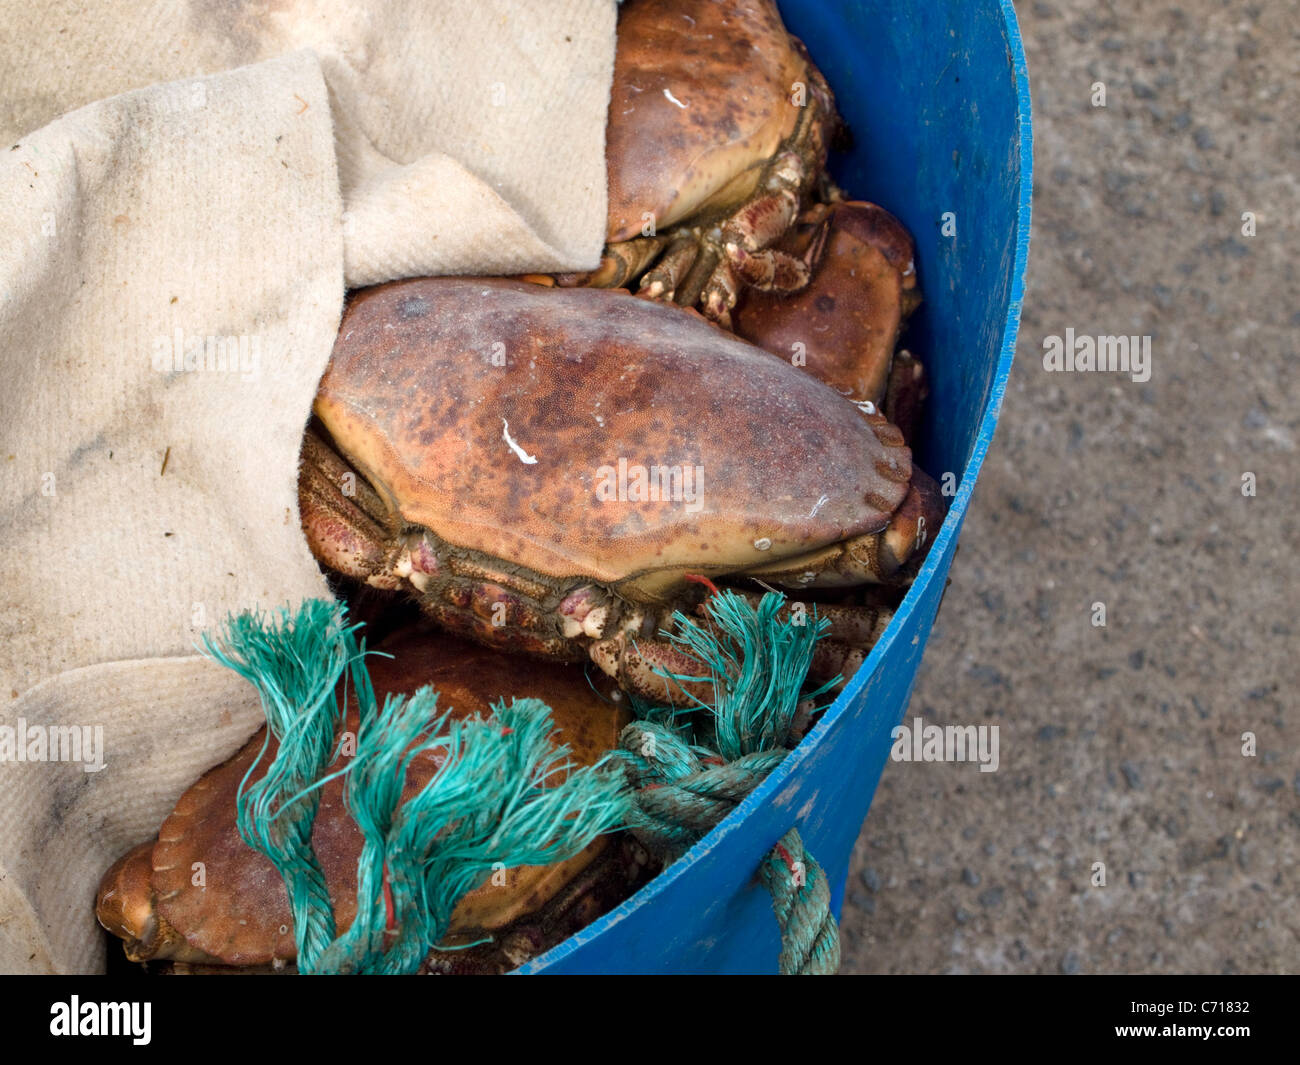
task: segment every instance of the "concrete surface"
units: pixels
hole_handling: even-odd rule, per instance
[[[1017,5],[1028,53],[1036,126],[1034,231],[1019,351],[997,436],[977,488],[949,588],[908,712],[930,723],[1000,725],[1001,769],[982,775],[973,764],[889,763],[857,846],[842,923],[846,972],[1271,972],[1300,970],[1300,732],[1296,693],[1300,676],[1300,532],[1300,388],[1296,381],[1300,294],[1295,263],[1300,202],[1300,10],[1286,0],[1263,3],[1054,0]],[[1045,373],[1042,338],[1070,327],[1080,334],[1151,334],[1152,377],[1142,385],[1121,374]],[[1107,107],[1092,107],[1093,83],[1105,82]],[[1092,626],[1092,603],[1106,604],[1106,627]],[[1257,495],[1242,496],[1242,473],[1256,474]],[[1256,213],[1256,236],[1242,235],[1244,211]],[[1106,886],[1092,886],[1095,861],[1105,862]],[[1255,734],[1256,754],[1242,755],[1244,732]]]

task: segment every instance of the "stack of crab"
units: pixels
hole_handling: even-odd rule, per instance
[[[376,687],[397,691],[432,682],[470,714],[501,694],[538,695],[552,706],[578,761],[590,764],[615,743],[627,700],[600,696],[577,663],[594,663],[603,683],[659,705],[688,705],[691,686],[671,678],[700,668],[661,633],[673,611],[695,612],[717,584],[751,594],[774,587],[831,622],[807,678],[814,684],[853,675],[882,631],[944,514],[938,486],[913,464],[909,446],[925,391],[921,364],[896,346],[905,321],[920,301],[909,233],[881,207],[846,199],[825,171],[828,152],[844,133],[826,82],[769,0],[632,0],[622,5],[607,140],[609,219],[606,254],[592,273],[511,279],[419,278],[353,293],[304,440],[300,487],[302,523],[314,555],[337,578],[341,594],[402,646],[402,666],[376,678]],[[99,919],[125,941],[128,957],[193,965],[282,966],[294,960],[285,893],[270,862],[244,845],[235,830],[234,790],[261,744],[261,736],[184,795],[158,838],[131,851],[104,878]],[[456,968],[506,969],[561,938],[632,890],[647,875],[645,855],[625,841],[545,870],[516,870],[508,885],[468,896],[457,913],[456,935],[490,939],[491,947],[457,955]],[[314,835],[334,898],[353,891],[360,837],[337,796],[325,791]],[[183,872],[196,860],[220,867],[221,891],[193,889]],[[400,630],[412,613],[391,605],[404,597],[417,603],[422,622],[457,639]],[[453,966],[435,950],[429,968]]]

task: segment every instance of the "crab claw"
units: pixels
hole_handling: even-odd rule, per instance
[[[151,859],[153,840],[134,848],[116,861],[103,878],[99,889],[96,907],[97,918],[105,929],[126,941],[128,957],[134,960],[144,960],[154,955],[158,928],[150,881],[152,870]]]
[[[793,558],[745,571],[745,576],[755,577],[789,589],[834,587],[876,583],[903,583],[924,556],[945,515],[946,505],[937,483],[914,465],[907,495],[884,528]]]
[[[908,494],[881,536],[880,548],[877,554],[877,569],[884,575],[882,579],[892,577],[905,567],[920,563],[928,552],[929,546],[943,521],[947,507],[938,484],[925,472],[914,466]]]
[[[96,916],[104,929],[126,941],[123,947],[129,960],[139,962],[158,959],[192,962],[209,962],[214,960],[211,956],[190,946],[166,921],[158,912],[151,880],[153,871],[152,857],[156,841],[151,840],[130,850],[112,865],[101,881],[96,899]]]

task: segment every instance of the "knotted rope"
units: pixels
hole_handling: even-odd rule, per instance
[[[619,751],[634,803],[626,825],[648,849],[670,862],[677,859],[743,801],[789,753],[790,733],[813,647],[826,628],[825,621],[807,625],[779,617],[784,597],[770,593],[755,607],[738,594],[714,590],[707,607],[707,628],[681,614],[673,615],[677,632],[665,634],[704,665],[715,686],[712,705],[700,703],[703,720],[693,724],[663,709],[637,706],[643,717],[622,730]],[[782,975],[828,975],[838,971],[840,956],[838,928],[830,907],[830,888],[821,866],[807,853],[797,829],[790,829],[759,864],[759,878],[771,895],[783,942],[778,966]],[[699,679],[673,675],[677,681]],[[815,699],[828,685],[810,694]],[[697,731],[702,742],[690,742]]]
[[[578,853],[597,835],[623,823],[656,853],[675,860],[728,814],[789,754],[804,680],[826,620],[786,614],[783,595],[768,593],[756,606],[734,592],[718,592],[712,584],[703,624],[675,613],[669,638],[704,667],[700,676],[664,675],[677,682],[711,682],[714,698],[686,720],[677,711],[636,704],[642,719],[625,728],[616,753],[624,773],[604,773],[605,764],[574,769],[567,764],[567,747],[552,747],[550,710],[531,698],[495,705],[491,718],[450,719],[429,688],[378,703],[365,666],[365,649],[338,605],[314,600],[272,618],[252,613],[229,619],[222,639],[204,641],[209,654],[256,685],[266,712],[269,735],[255,764],[263,762],[273,735],[279,746],[263,778],[251,782],[252,768],[239,787],[237,824],[243,840],[273,861],[289,891],[300,972],[411,973],[447,929],[455,902],[485,878],[495,863],[537,865],[559,861]],[[757,874],[770,893],[782,935],[781,974],[833,974],[839,965],[839,942],[825,875],[792,828],[762,860]],[[346,934],[338,937],[324,877],[310,841],[322,784],[332,776],[346,774],[345,801],[365,840],[358,868],[357,915]],[[346,672],[352,680],[360,718],[356,752],[346,767],[330,772],[344,707],[335,689]],[[403,801],[403,785],[411,758],[433,748],[443,749],[444,765],[417,796]],[[560,784],[550,779],[563,766],[569,773]],[[829,683],[803,697],[814,701]]]
[[[831,975],[837,972],[840,964],[840,943],[837,923],[830,909],[830,887],[822,868],[807,851],[797,829],[791,828],[765,857],[759,869],[760,880],[772,895],[774,911],[782,931],[782,949],[779,962],[782,975]]]

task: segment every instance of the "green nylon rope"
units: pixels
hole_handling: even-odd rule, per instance
[[[455,902],[486,879],[495,864],[534,865],[561,861],[579,852],[598,835],[625,824],[655,853],[675,860],[737,806],[789,753],[790,733],[815,644],[829,626],[824,619],[783,616],[784,596],[770,592],[756,605],[726,590],[710,597],[704,624],[677,613],[666,637],[703,665],[700,676],[663,674],[676,681],[710,681],[713,698],[690,715],[633,701],[641,719],[624,729],[618,750],[592,768],[571,769],[567,747],[552,747],[550,709],[530,698],[496,705],[492,717],[455,721],[437,709],[437,695],[428,688],[378,704],[364,662],[366,651],[340,605],[316,600],[269,618],[257,613],[231,618],[221,640],[203,640],[209,654],[250,681],[260,694],[268,723],[268,740],[239,787],[237,825],[245,841],[270,859],[287,885],[301,972],[308,973],[413,973],[446,931]],[[839,965],[839,939],[824,873],[792,828],[761,862],[758,875],[771,894],[782,937],[782,974],[833,973]],[[326,884],[310,840],[322,783],[337,773],[346,773],[345,800],[365,839],[358,869],[357,917],[344,935],[338,936]],[[344,707],[335,687],[346,673],[354,686],[360,718],[356,753],[345,768],[329,775]],[[411,758],[441,747],[444,764],[419,794],[404,804],[400,799]],[[262,779],[247,783],[264,759],[273,735],[279,747]],[[623,774],[607,772],[609,760],[621,761]],[[835,681],[802,697],[816,700]],[[564,782],[547,787],[553,775],[567,771]]]
[[[268,737],[237,792],[237,826],[246,843],[269,858],[285,882],[292,912],[300,973],[414,973],[448,928],[456,902],[487,879],[495,866],[542,865],[566,860],[627,820],[629,799],[621,773],[611,771],[610,757],[593,766],[573,768],[568,746],[551,744],[554,727],[549,708],[535,698],[496,703],[491,716],[456,719],[437,709],[437,693],[425,687],[409,696],[389,696],[379,708],[364,662],[365,651],[340,605],[316,600],[272,617],[246,613],[230,620],[221,639],[203,641],[209,654],[250,681],[258,690],[268,722]],[[344,773],[345,801],[364,838],[358,870],[357,915],[345,933],[338,937],[325,879],[310,840],[323,782]],[[335,687],[350,670],[359,713],[356,752],[343,769],[327,773],[337,754],[335,742],[345,706]],[[438,748],[443,762],[417,795],[401,801],[410,761]],[[264,764],[272,735],[279,746],[263,777],[249,784],[254,769]]]
[[[283,609],[275,619],[247,612],[229,620],[220,643],[204,635],[203,646],[212,657],[250,682],[259,692],[268,728],[261,751],[238,786],[237,826],[243,839],[271,861],[286,884],[301,964],[308,968],[335,937],[335,924],[324,877],[310,840],[321,792],[312,787],[332,760],[335,733],[342,720],[342,706],[335,696],[336,685],[348,669],[369,688],[363,664],[364,645],[355,639],[356,626],[346,627],[344,613],[325,601],[311,600],[295,614]],[[253,769],[264,763],[272,736],[278,743],[277,753],[261,780],[248,784]]]
[[[677,631],[663,634],[702,665],[714,691],[711,703],[700,702],[694,719],[633,700],[640,719],[623,729],[619,752],[635,802],[627,826],[654,853],[674,861],[732,811],[789,754],[790,733],[816,643],[830,625],[825,619],[780,616],[786,600],[778,593],[767,593],[756,607],[739,594],[724,590],[709,597],[704,624],[676,612],[671,620]],[[825,975],[837,972],[841,955],[838,928],[830,908],[830,888],[821,866],[806,851],[797,829],[791,828],[764,858],[759,867],[759,878],[770,893],[783,940],[778,969],[784,975]],[[838,682],[838,678],[801,698],[816,699]],[[669,679],[684,683],[701,677],[663,673]]]
[[[783,931],[779,968],[782,975],[834,975],[840,966],[840,944],[838,928],[830,909],[830,887],[823,870],[806,850],[798,830],[792,827],[765,857],[759,868],[760,879],[771,895],[778,923]]]

